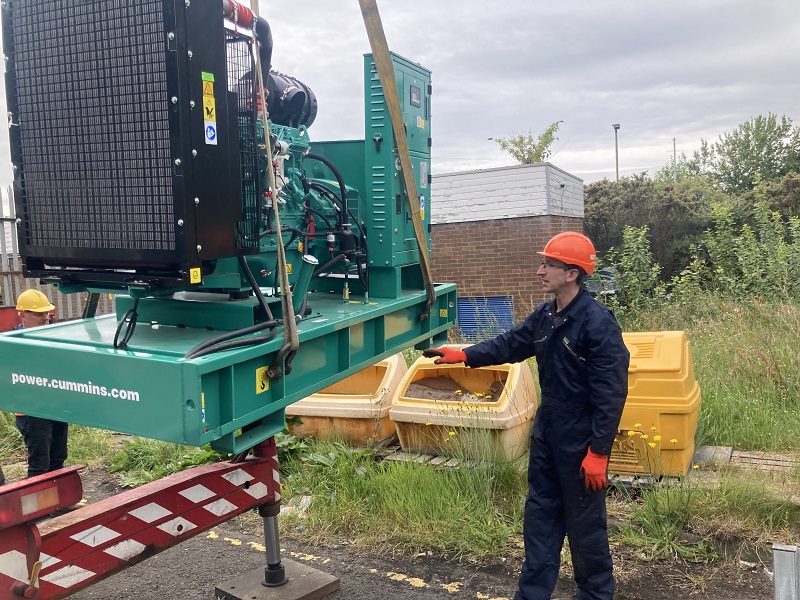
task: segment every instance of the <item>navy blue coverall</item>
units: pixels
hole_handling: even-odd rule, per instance
[[[580,466],[590,447],[597,454],[610,455],[627,395],[629,353],[623,342],[621,330],[613,314],[582,288],[568,306],[556,313],[554,300],[543,303],[522,323],[496,338],[465,348],[468,367],[520,362],[534,355],[537,362],[541,392],[541,400],[533,424],[528,472],[529,489],[524,512],[524,542],[526,555],[515,600],[549,600],[557,582],[561,550],[566,533],[569,542],[577,588],[577,600],[612,600],[614,591],[613,567],[608,542],[605,498],[606,490],[587,491]]]
[[[16,419],[16,425],[22,435],[28,451],[28,477],[32,477],[63,468],[68,455],[68,423],[49,419],[17,414]]]

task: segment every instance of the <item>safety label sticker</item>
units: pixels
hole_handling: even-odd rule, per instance
[[[218,135],[216,113],[216,106],[214,94],[214,83],[215,79],[213,73],[202,72],[203,102],[204,140],[206,145],[218,145]]]
[[[269,390],[269,378],[267,372],[269,367],[261,367],[256,370],[256,394],[259,394]]]
[[[216,121],[211,121],[208,120],[204,121],[205,131],[205,143],[209,145],[217,145],[217,125]]]
[[[204,96],[203,101],[204,111],[203,115],[205,120],[216,121],[216,115],[215,100],[213,96]]]

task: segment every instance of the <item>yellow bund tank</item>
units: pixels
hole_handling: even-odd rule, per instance
[[[398,353],[352,375],[312,395],[286,407],[287,427],[292,434],[302,437],[310,436],[319,439],[340,439],[353,447],[365,447],[375,442],[395,435],[395,427],[389,417],[389,411],[393,397],[408,368],[402,353]]]
[[[685,474],[690,467],[695,447],[695,438],[701,398],[700,388],[695,378],[689,343],[684,331],[623,333],[623,339],[631,354],[629,373],[628,396],[610,459],[609,469],[612,473],[630,475],[635,474],[677,476]]]
[[[435,365],[433,359],[420,357],[409,369],[397,389],[389,414],[396,427],[401,446],[404,451],[448,455],[476,459],[514,459],[525,453],[529,445],[530,425],[537,406],[537,397],[533,378],[528,363],[509,364],[471,369],[461,365]],[[450,345],[454,348],[462,348],[466,346]]]

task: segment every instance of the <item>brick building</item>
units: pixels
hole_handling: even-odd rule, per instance
[[[460,327],[467,338],[474,338],[476,332],[492,336],[521,319],[546,298],[536,273],[540,256],[536,254],[554,234],[569,230],[583,231],[584,193],[582,180],[548,163],[542,163],[437,175],[432,176],[431,199],[431,263],[435,281],[454,282],[458,285]]]

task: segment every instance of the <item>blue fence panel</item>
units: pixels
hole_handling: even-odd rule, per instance
[[[487,297],[461,297],[457,298],[458,325],[460,337],[467,341],[474,342],[494,337],[510,329],[513,325],[514,305],[512,296],[491,296]]]

